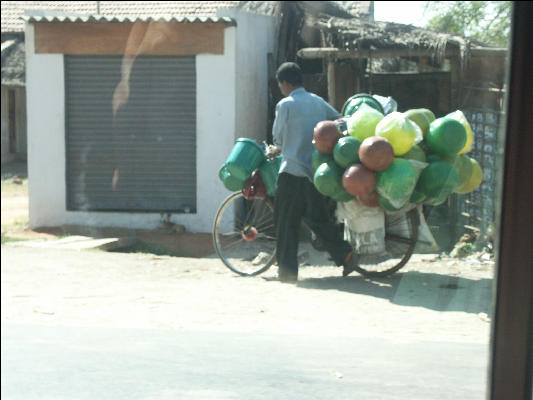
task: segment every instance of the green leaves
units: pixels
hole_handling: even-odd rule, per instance
[[[427,28],[435,31],[454,34],[478,40],[492,46],[507,47],[510,28],[512,3],[509,1],[426,1],[425,6],[425,12],[433,16],[428,20]]]

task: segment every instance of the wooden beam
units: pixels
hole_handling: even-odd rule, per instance
[[[39,54],[50,53],[88,55],[124,55],[126,51],[126,45],[130,46],[135,32],[142,32],[134,38],[136,44],[134,53],[148,55],[192,55],[201,53],[224,54],[224,34],[225,24],[212,22],[199,23],[179,22],[147,22],[125,23],[70,23],[35,23],[35,52]]]
[[[300,58],[307,59],[333,58],[342,59],[377,58],[412,57],[426,57],[435,55],[438,52],[434,49],[423,48],[415,49],[386,49],[364,50],[360,51],[356,49],[350,50],[344,50],[337,48],[303,48],[296,53]],[[507,49],[491,48],[480,48],[470,50],[471,56],[498,56],[505,57],[507,54]],[[459,55],[459,48],[447,48],[444,52],[445,57]]]
[[[335,65],[334,60],[330,59],[329,61],[328,59],[327,77],[328,91],[328,99],[329,104],[335,108],[336,108],[336,101],[335,78]]]
[[[472,56],[487,57],[507,57],[509,50],[510,49],[504,48],[475,48],[470,51]]]

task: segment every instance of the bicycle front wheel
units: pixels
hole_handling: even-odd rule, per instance
[[[413,209],[404,214],[385,215],[385,253],[378,255],[362,255],[359,261],[359,265],[355,270],[363,275],[369,277],[382,277],[390,275],[402,268],[409,260],[415,248],[418,236],[418,228],[420,222],[417,209]]]
[[[246,200],[241,192],[236,192],[227,197],[220,207],[216,215],[213,230],[213,241],[216,252],[225,265],[234,272],[242,276],[255,276],[265,271],[275,262],[276,241],[275,237],[274,214],[272,202],[267,198],[260,199]]]

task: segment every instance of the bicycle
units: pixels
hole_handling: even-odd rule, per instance
[[[275,232],[273,198],[267,195],[265,190],[261,187],[262,181],[250,178],[242,191],[232,193],[223,201],[216,214],[213,229],[213,244],[218,255],[224,264],[232,271],[242,276],[256,276],[268,270],[275,262],[276,241]],[[409,260],[415,248],[418,237],[419,215],[416,207],[404,213],[393,213],[385,215],[385,251],[378,254],[360,255],[359,265],[355,270],[365,277],[383,277],[393,274],[403,267]],[[320,244],[308,226],[303,221],[303,227],[311,232],[312,244],[315,249],[320,249]]]

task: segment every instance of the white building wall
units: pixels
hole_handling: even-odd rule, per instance
[[[55,226],[67,223],[66,213],[65,170],[65,116],[63,55],[49,54],[34,54],[34,29],[33,25],[27,25],[25,42],[26,54],[27,127],[28,139],[27,149],[28,153],[28,174],[30,227]]]
[[[235,45],[236,27],[225,28],[224,51],[224,57],[208,54],[196,56],[197,80],[197,115],[196,119],[197,133],[196,145],[197,149],[197,211],[199,216],[198,229],[186,228],[191,231],[204,232],[211,232],[215,216],[219,206],[229,193],[218,177],[219,170],[225,162],[233,147],[236,117],[235,112],[236,86],[235,59]],[[181,218],[176,215],[176,220],[180,223]]]
[[[268,121],[268,53],[274,53],[276,19],[270,16],[248,12],[237,9],[228,8],[218,10],[218,15],[232,18],[237,21],[236,42],[236,90],[236,123],[235,138],[244,137],[253,139],[260,143],[266,140]]]
[[[264,140],[266,131],[268,102],[266,52],[261,56],[257,55],[269,47],[266,43],[273,40],[267,32],[255,32],[255,29],[268,29],[269,24],[259,16],[263,22],[258,26],[246,22],[246,16],[239,16],[240,22],[250,35],[261,37],[262,44],[255,43],[249,46],[245,44],[246,32],[239,32],[240,26],[226,28],[224,38],[224,55],[201,54],[196,57],[197,87],[197,140],[196,144],[197,172],[197,214],[173,214],[170,221],[184,225],[189,232],[210,232],[216,212],[220,204],[229,193],[218,179],[218,171],[231,151],[235,137],[244,136],[251,137],[255,136],[238,134],[247,130],[252,131],[251,127],[263,126],[259,139]],[[66,211],[66,204],[64,68],[62,55],[34,54],[34,26],[27,23],[26,32],[28,162],[30,227],[77,225],[100,227],[122,227],[140,229],[150,229],[158,227],[161,222],[161,214],[155,213]],[[236,72],[236,61],[243,58],[252,58],[246,69]],[[240,38],[240,58],[237,52],[237,34]],[[256,50],[253,54],[245,55],[250,47]],[[250,101],[257,96],[260,100],[251,105]],[[236,114],[238,108],[244,117],[239,118]],[[246,102],[251,108],[246,112]],[[250,73],[247,68],[255,68]]]

